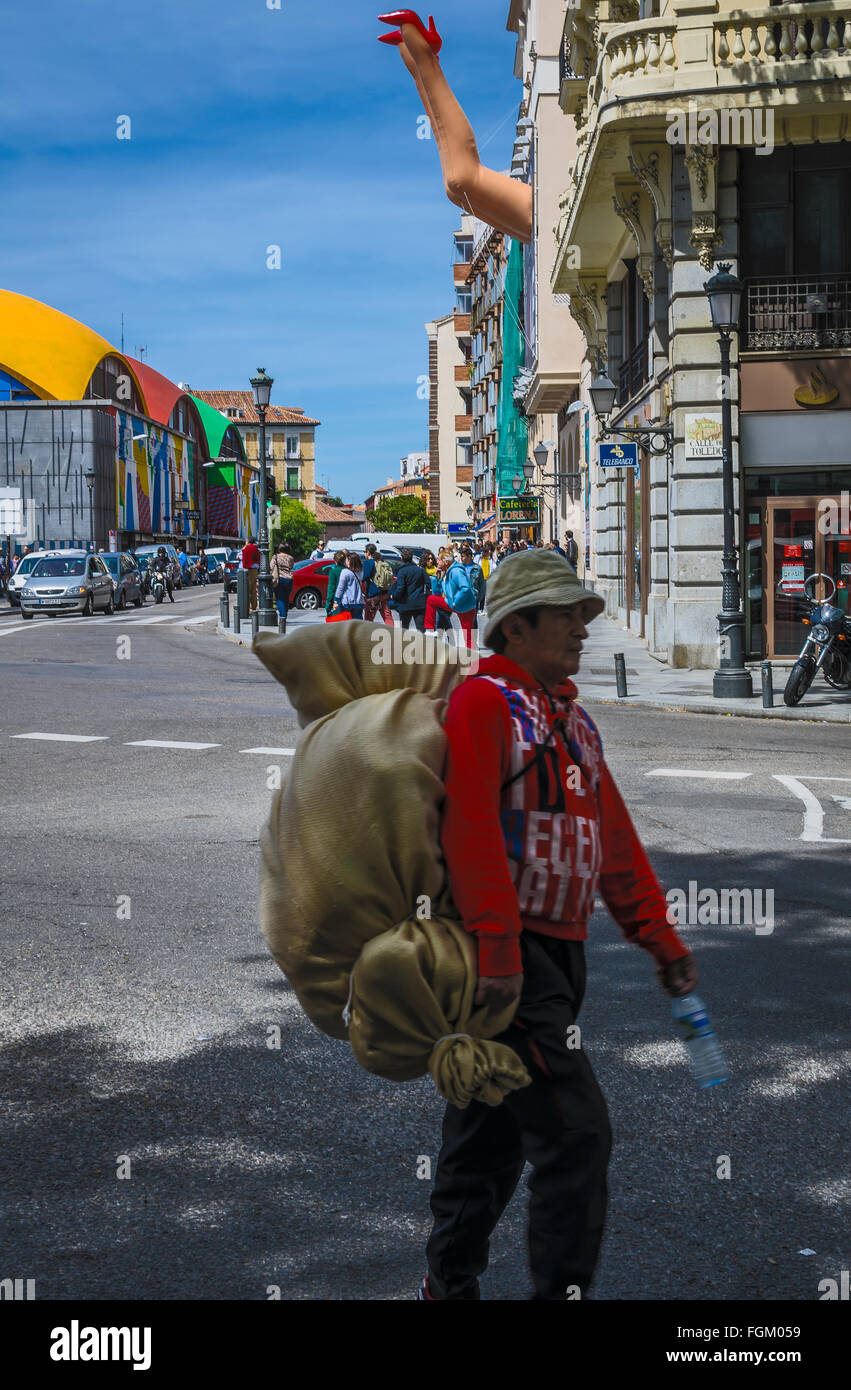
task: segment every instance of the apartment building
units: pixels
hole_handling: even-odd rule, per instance
[[[460,226],[453,235],[453,285],[454,305],[452,311],[425,325],[429,343],[429,512],[438,518],[441,528],[451,523],[469,523],[472,517],[471,384],[470,378],[471,350],[470,318],[471,295],[467,280],[472,255],[474,217],[463,214]]]
[[[554,249],[553,229],[558,219],[565,169],[574,165],[576,153],[574,124],[565,120],[560,104],[560,55],[564,22],[564,6],[551,0],[511,0],[506,28],[517,33],[514,74],[524,85],[511,174],[532,184],[534,203],[534,232],[532,244],[523,248],[523,370],[519,387],[520,407],[528,422],[528,456],[533,468],[527,491],[540,502],[540,535],[545,539],[562,538],[569,527],[578,541],[583,564],[589,482],[586,417],[578,400],[585,345],[581,330],[571,314],[568,295],[551,291],[550,272]]]
[[[721,401],[731,399],[736,549],[744,605],[746,658],[792,656],[803,642],[799,588],[809,572],[828,572],[844,605],[851,576],[851,528],[840,504],[851,486],[851,146],[850,65],[843,8],[830,0],[806,5],[733,6],[729,0],[582,1],[563,9],[559,98],[565,121],[564,149],[576,148],[561,195],[551,279],[553,294],[565,294],[585,340],[583,401],[593,376],[603,370],[617,390],[609,425],[671,424],[670,449],[640,453],[638,469],[591,470],[591,505],[596,517],[593,576],[611,611],[646,635],[650,649],[677,665],[717,666],[723,549]],[[742,284],[729,376],[722,376],[719,333],[713,327],[705,284],[723,262]]]
[[[267,461],[274,473],[276,489],[289,497],[302,502],[316,515],[316,469],[315,432],[320,421],[306,416],[302,409],[270,405],[266,414],[266,433]],[[251,390],[216,390],[195,392],[196,396],[213,406],[233,422],[243,438],[247,459],[257,467],[259,455],[259,419]]]

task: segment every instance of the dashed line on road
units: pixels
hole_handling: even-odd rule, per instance
[[[124,746],[180,750],[200,751],[213,748],[222,747],[217,743],[204,743],[148,739],[150,740],[131,741],[125,742]]]
[[[47,732],[30,732],[9,736],[16,739],[79,743],[90,743],[96,741],[107,741],[108,736],[89,736],[73,734],[63,734]]]
[[[649,777],[665,777],[722,780],[743,780],[753,775],[750,772],[723,770],[675,769],[662,768],[649,771],[644,774]]]
[[[251,754],[275,755],[288,756],[294,756],[297,751],[293,748],[254,747],[238,750],[242,753]]]

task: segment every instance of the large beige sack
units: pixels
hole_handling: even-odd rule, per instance
[[[263,633],[254,640],[255,653],[286,688],[304,729],[285,786],[276,794],[262,839],[261,926],[271,950],[311,1021],[329,1036],[349,1040],[361,1065],[389,1079],[410,1079],[431,1069],[440,1092],[462,1105],[474,1096],[495,1104],[509,1088],[529,1082],[524,1068],[511,1049],[482,1041],[508,1026],[514,1006],[495,1015],[471,1006],[476,982],[475,949],[448,897],[438,833],[446,743],[441,724],[446,698],[461,674],[457,665],[424,659],[437,654],[458,655],[441,641],[408,633],[422,659],[415,663],[373,659],[386,654],[379,625],[356,622],[310,627],[286,637]]]

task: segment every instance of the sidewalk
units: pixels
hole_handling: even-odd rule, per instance
[[[720,700],[712,696],[713,670],[676,669],[658,661],[649,654],[645,642],[606,616],[600,616],[591,623],[576,683],[582,703],[610,703],[626,706],[712,714],[851,724],[851,694],[830,689],[820,675],[799,706],[788,709],[783,703],[783,691],[790,666],[774,665],[774,709],[763,709],[760,667],[752,669],[754,695],[752,699]],[[628,695],[624,700],[617,696],[614,655],[621,652],[625,655]],[[314,614],[290,613],[289,631],[324,621],[324,612]],[[252,641],[250,626],[238,636],[216,624],[217,635],[250,649]],[[481,635],[484,619],[480,616],[479,629]],[[481,647],[483,655],[491,653]]]
[[[844,724],[851,723],[851,692],[832,690],[820,674],[799,706],[790,709],[783,704],[783,690],[790,666],[773,664],[775,708],[763,709],[760,667],[752,668],[754,697],[750,699],[722,700],[712,696],[713,670],[676,669],[658,661],[650,655],[644,641],[605,615],[591,622],[580,669],[576,681],[582,702],[608,702],[625,705],[748,717],[793,719]],[[628,697],[620,700],[617,695],[613,654],[623,652],[626,660]]]

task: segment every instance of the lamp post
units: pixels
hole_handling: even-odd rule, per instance
[[[95,550],[95,539],[93,509],[93,492],[96,475],[94,469],[90,467],[84,474],[85,480],[89,490],[90,530],[90,539],[92,552]]]
[[[260,627],[276,628],[278,624],[277,613],[272,604],[269,550],[266,473],[266,412],[269,405],[273,380],[261,366],[250,382],[253,391],[255,405],[260,421],[259,451],[258,455],[260,474],[260,534],[259,538],[261,561],[258,583],[258,622]]]
[[[718,614],[720,652],[719,667],[713,678],[713,695],[717,698],[748,698],[753,696],[752,675],[744,666],[744,640],[745,618],[742,610],[735,533],[732,432],[732,411],[729,385],[731,334],[738,327],[742,285],[738,278],[730,273],[730,263],[721,263],[717,272],[705,284],[713,325],[719,334],[722,384],[722,423],[724,547],[722,569],[722,612]]]

